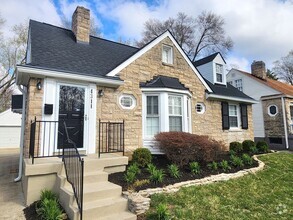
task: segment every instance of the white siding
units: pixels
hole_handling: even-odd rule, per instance
[[[265,137],[264,128],[263,112],[262,105],[261,101],[260,101],[260,97],[268,95],[277,94],[281,93],[277,91],[248,76],[234,69],[232,69],[227,75],[227,81],[234,81],[238,79],[242,79],[243,92],[249,96],[260,102],[258,104],[253,104],[252,107],[253,118],[254,130],[254,136],[257,137]]]

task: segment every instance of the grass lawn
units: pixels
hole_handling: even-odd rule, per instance
[[[251,174],[241,178],[202,186],[195,186],[182,189],[176,193],[172,194],[160,194],[151,196],[151,208],[148,213],[148,219],[159,219],[152,214],[156,211],[156,207],[161,203],[166,204],[169,215],[168,219],[184,219],[188,220],[203,219],[262,219],[266,220],[271,219],[293,219],[293,154],[285,153],[275,153],[257,157],[263,161],[266,165],[264,170],[259,172],[255,175]]]

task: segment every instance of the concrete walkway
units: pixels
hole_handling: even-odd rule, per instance
[[[14,180],[18,175],[18,171],[19,149],[0,149],[0,219],[24,220],[25,218],[22,210],[25,208],[23,195],[21,187],[21,182],[15,183]]]

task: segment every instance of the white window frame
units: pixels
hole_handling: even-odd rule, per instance
[[[243,92],[243,80],[241,79],[236,79],[235,82],[235,88],[239,89],[238,90]],[[241,86],[240,84],[239,86],[240,83],[236,83],[238,82],[241,82]]]
[[[221,84],[225,83],[224,80],[224,67],[223,65],[219,63],[215,63],[215,78],[217,83],[221,83]],[[218,81],[217,76],[217,74],[220,74],[222,78],[222,81]],[[219,66],[220,68],[219,73],[217,67]]]
[[[174,90],[170,89],[161,89],[157,91],[157,89],[153,89],[155,90],[153,91],[149,89],[145,89],[147,90],[142,90],[142,106],[143,104],[142,110],[143,118],[142,116],[143,132],[143,141],[149,141],[154,139],[154,137],[152,136],[147,136],[146,133],[146,116],[147,110],[146,108],[147,96],[159,96],[159,118],[160,116],[159,123],[159,132],[165,132],[169,131],[169,120],[168,99],[169,95],[181,96],[182,98],[182,131],[187,132],[192,132],[192,128],[191,123],[192,119],[191,108],[191,94],[185,91]]]
[[[173,65],[173,47],[168,45],[164,45],[163,43],[162,48],[162,61],[163,63]],[[167,57],[165,58],[168,60],[165,60],[164,55],[165,51],[167,53]]]
[[[183,126],[184,122],[183,117],[183,105],[184,105],[183,101],[183,97],[182,95],[172,94],[168,94],[168,114],[169,124],[168,122],[169,126],[169,132],[170,130],[170,117],[181,117],[181,131],[183,131]],[[181,114],[170,113],[169,108],[170,108],[169,101],[170,97],[180,98],[181,105],[180,105],[181,110]],[[174,111],[175,107],[179,107],[179,106],[171,105],[172,110]],[[187,111],[186,113],[186,118],[187,116]],[[173,102],[172,104],[174,104]]]
[[[159,122],[158,131],[160,131],[161,126],[160,119],[161,121],[161,116],[160,111],[161,113],[160,104],[160,95],[158,94],[147,94],[145,97],[145,106],[144,104],[145,110],[145,123],[143,127],[146,129],[144,129],[145,131],[145,136],[146,138],[150,138],[154,137],[151,135],[147,135],[147,118],[150,117],[155,118],[153,117],[158,118]],[[158,97],[158,115],[152,115],[148,116],[147,111],[147,97],[153,97],[151,96]]]
[[[233,103],[228,103],[229,120],[229,124],[230,130],[239,130],[241,127],[241,121],[240,108],[239,104]],[[236,107],[237,116],[236,114],[237,119],[237,127],[231,127],[230,121],[230,117],[236,117],[234,116],[236,115],[232,115],[230,116],[230,106],[236,106]]]
[[[205,112],[206,108],[204,104],[204,103],[199,102],[199,103],[196,104],[195,108],[197,113],[199,114],[203,114]],[[200,106],[201,107],[201,111],[198,111],[198,108],[196,107]]]
[[[272,117],[275,117],[279,112],[277,105],[273,104],[271,104],[270,106],[269,104],[267,111],[268,111],[268,115]],[[270,109],[270,107],[272,107],[275,106],[276,108],[276,113],[275,114],[271,114]]]
[[[121,108],[125,109],[130,110],[136,107],[136,99],[133,95],[129,94],[122,94],[119,96],[119,100],[118,101]],[[123,106],[122,103],[122,99],[125,98],[130,98],[132,101],[132,105],[128,107],[127,106]]]

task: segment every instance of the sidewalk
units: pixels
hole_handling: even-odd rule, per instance
[[[0,219],[24,220],[25,218],[22,211],[25,207],[24,204],[24,200],[21,187],[21,182],[15,183],[14,180],[18,175],[19,149],[0,149]]]

